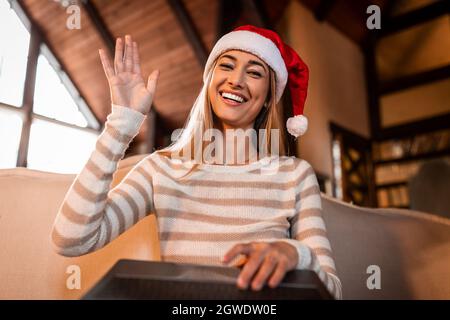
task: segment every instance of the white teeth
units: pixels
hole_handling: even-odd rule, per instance
[[[222,97],[230,99],[236,101],[240,103],[241,103],[245,100],[243,98],[233,94],[225,92],[223,92],[222,95]]]

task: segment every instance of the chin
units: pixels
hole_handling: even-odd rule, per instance
[[[246,113],[244,110],[240,110],[232,109],[226,106],[220,106],[219,109],[214,112],[216,116],[220,121],[225,123],[231,125],[235,126],[241,122]]]
[[[223,123],[231,127],[235,127],[237,128],[241,126],[241,125],[239,122],[240,119],[241,121],[241,118],[234,116],[218,116],[217,118]]]

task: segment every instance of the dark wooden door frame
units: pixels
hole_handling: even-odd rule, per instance
[[[372,139],[363,137],[359,134],[333,122],[329,122],[329,127],[331,134],[332,138],[330,144],[331,150],[331,154],[333,154],[332,147],[333,149],[333,142],[336,136],[336,135],[340,135],[346,142],[350,142],[350,144],[360,147],[360,150],[365,149],[364,159],[360,158],[357,162],[360,163],[365,160],[365,167],[367,171],[367,190],[369,202],[369,205],[375,207],[377,206],[377,201],[375,183],[375,178],[373,166],[372,145]],[[336,196],[335,192],[336,186],[336,179],[334,171],[334,160],[333,162],[332,178],[333,192],[333,196]],[[349,186],[342,186],[345,188],[349,188]],[[350,169],[355,171],[355,168]],[[342,154],[341,157],[342,160]]]

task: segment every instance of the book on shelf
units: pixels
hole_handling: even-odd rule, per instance
[[[401,204],[401,195],[399,189],[400,188],[392,188],[393,200],[393,206],[400,206]]]
[[[402,187],[400,187],[400,191],[401,205],[404,206],[409,206],[409,200],[408,187],[404,186]]]
[[[443,131],[439,136],[439,137],[438,150],[444,150],[450,148],[450,131]]]
[[[378,206],[381,207],[388,207],[389,205],[389,201],[387,191],[386,189],[382,189],[378,191]]]

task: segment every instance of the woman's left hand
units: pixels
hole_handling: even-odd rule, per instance
[[[254,242],[242,244],[238,244],[232,247],[225,255],[222,261],[226,264],[239,254],[247,256],[246,261],[241,271],[237,281],[237,286],[242,289],[246,289],[250,284],[253,290],[259,290],[267,283],[272,288],[277,287],[287,272],[294,269],[298,262],[298,254],[295,247],[285,242],[279,241],[270,243],[264,242]]]

